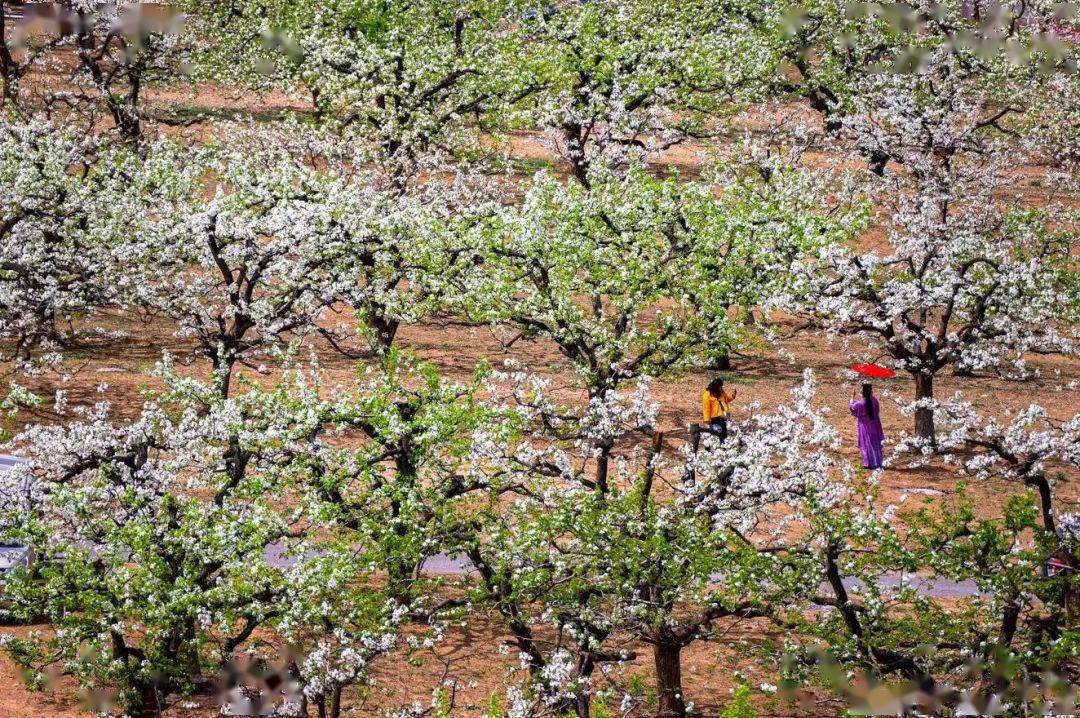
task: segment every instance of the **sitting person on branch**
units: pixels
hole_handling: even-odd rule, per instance
[[[702,411],[703,423],[692,425],[692,446],[696,450],[701,429],[707,431],[717,437],[721,443],[726,439],[728,432],[727,416],[730,404],[734,401],[737,395],[737,389],[726,390],[722,378],[717,377],[712,380],[702,394]]]

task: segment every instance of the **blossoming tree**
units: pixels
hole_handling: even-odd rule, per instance
[[[220,665],[278,610],[273,602],[284,594],[280,572],[266,565],[265,547],[294,530],[296,521],[280,513],[262,490],[273,449],[243,425],[243,411],[233,403],[203,403],[204,393],[178,386],[176,396],[148,404],[135,422],[122,424],[111,421],[107,404],[91,408],[69,425],[32,427],[17,439],[29,460],[4,476],[6,538],[32,547],[36,556],[33,565],[6,578],[7,614],[23,620],[46,618],[55,631],[7,644],[7,652],[38,677],[58,662],[92,695],[107,697],[98,706],[140,716],[159,715],[177,694],[189,691],[204,669]]]
[[[76,0],[62,0],[46,5],[30,5],[30,17],[9,24],[7,7],[0,9],[3,26],[0,45],[0,73],[4,109],[25,119],[42,115],[55,122],[79,123],[84,130],[93,133],[103,114],[108,117],[120,139],[141,140],[148,111],[142,98],[148,88],[175,84],[182,76],[190,48],[181,18],[164,12],[156,17],[139,2],[89,3]],[[60,83],[49,77],[50,72],[61,76]],[[152,118],[172,122],[171,117]]]
[[[826,132],[835,139],[843,136],[846,119],[859,112],[859,97],[866,77],[881,73],[922,73],[945,56],[956,62],[969,77],[976,77],[990,100],[984,118],[994,122],[1007,115],[1026,114],[1046,132],[1057,133],[1075,124],[1054,122],[1067,105],[1043,103],[1040,98],[1055,97],[1073,83],[1069,69],[1076,59],[1076,47],[1067,41],[1071,21],[1068,8],[1052,0],[1042,0],[1015,5],[948,0],[942,2],[919,0],[901,5],[865,2],[845,3],[832,0],[814,0],[793,6],[782,3],[761,5],[760,16],[780,21],[782,30],[769,36],[778,65],[771,79],[772,92],[792,93],[805,99],[821,119]],[[865,145],[858,147],[872,171],[880,175],[897,158],[877,146]]]
[[[825,416],[812,406],[813,378],[809,376],[793,392],[793,403],[772,412],[756,407],[721,445],[706,436],[702,450],[664,458],[659,444],[623,466],[631,476],[603,502],[588,493],[565,505],[567,527],[573,526],[573,539],[562,543],[557,550],[570,561],[588,566],[596,597],[593,609],[605,615],[613,632],[627,631],[650,647],[656,676],[657,717],[687,716],[691,705],[682,683],[682,650],[751,619],[766,618],[780,623],[806,605],[818,575],[814,564],[799,555],[810,550],[818,535],[811,527],[816,513],[834,506],[849,490],[845,466],[828,455],[838,441]],[[800,538],[785,544],[781,536],[795,534]]]
[[[760,97],[777,59],[774,46],[765,40],[778,34],[776,17],[754,12],[753,3],[686,2],[673,7],[647,2],[602,0],[548,5],[539,2],[520,22],[522,54],[509,68],[536,88],[510,105],[501,119],[509,126],[536,131],[578,183],[588,186],[593,166],[607,172],[616,167],[629,167],[690,139],[714,136],[725,128],[723,122]]]
[[[188,185],[188,192],[171,206],[162,207],[149,230],[126,243],[134,270],[144,273],[128,294],[129,305],[176,321],[179,335],[196,339],[201,354],[212,363],[218,388],[227,395],[236,362],[251,364],[259,354],[294,337],[312,333],[316,320],[335,296],[333,261],[342,247],[317,231],[328,220],[317,201],[307,197],[317,191],[318,176],[277,153],[261,159],[236,153],[178,151],[168,169]],[[213,198],[208,201],[199,196],[203,179],[215,183]]]
[[[746,341],[744,325],[730,307],[750,307],[783,272],[782,266],[799,247],[832,243],[846,234],[845,223],[826,208],[815,215],[800,193],[808,187],[781,174],[769,182],[742,179],[724,186],[723,197],[716,199],[717,186],[671,178],[657,181],[638,170],[619,178],[594,172],[591,185],[562,185],[549,175],[537,175],[521,206],[508,208],[477,227],[477,271],[467,274],[457,296],[468,299],[467,310],[481,320],[514,328],[520,336],[547,338],[567,358],[590,403],[603,404],[605,394],[646,378],[705,363]],[[607,464],[613,445],[607,438],[595,445],[597,491],[607,490]]]
[[[341,298],[354,309],[378,351],[389,350],[402,323],[411,323],[441,309],[442,274],[454,266],[461,243],[448,246],[437,242],[432,222],[405,222],[410,212],[451,224],[491,196],[470,168],[483,155],[485,118],[492,108],[530,91],[519,74],[505,68],[519,41],[511,30],[516,11],[513,2],[369,4],[283,3],[272,0],[251,0],[226,8],[217,2],[187,2],[194,33],[216,39],[195,56],[201,75],[258,89],[299,93],[311,102],[312,114],[279,130],[280,137],[300,134],[318,163],[334,162],[342,172],[354,174],[349,196],[339,192],[337,212],[347,213],[339,225],[355,234],[353,252],[341,258],[354,286],[341,285]]]
[[[281,715],[305,715],[309,705],[330,718],[341,716],[343,691],[368,678],[371,663],[395,650],[418,650],[438,639],[445,619],[464,604],[439,590],[442,581],[418,573],[431,554],[459,549],[474,529],[468,502],[498,495],[498,472],[474,460],[477,445],[500,444],[511,427],[499,409],[462,401],[477,390],[443,383],[431,370],[390,353],[383,368],[329,400],[322,397],[320,380],[291,368],[277,385],[265,390],[244,383],[227,398],[214,382],[178,378],[167,361],[161,367],[169,390],[146,405],[134,423],[111,422],[107,404],[85,409],[67,426],[33,426],[14,440],[29,460],[3,476],[4,537],[34,548],[35,562],[5,577],[5,615],[22,620],[48,620],[57,633],[7,642],[8,654],[39,676],[59,662],[92,695],[112,695],[112,706],[139,716],[155,715],[243,654],[272,664],[285,660],[301,699],[280,705]],[[403,623],[417,622],[408,641],[400,634]],[[341,442],[357,430],[367,441]]]
[[[960,464],[964,472],[981,480],[997,479],[1019,484],[1036,492],[1043,532],[1047,538],[1060,542],[1059,549],[1067,560],[1074,564],[1076,559],[1071,553],[1066,532],[1058,528],[1058,514],[1069,514],[1055,507],[1055,487],[1065,475],[1065,471],[1076,466],[1080,460],[1076,438],[1080,422],[1076,416],[1060,421],[1054,420],[1043,407],[1033,404],[1017,414],[1010,423],[984,416],[969,403],[957,400],[944,402],[939,411],[946,429],[941,441],[942,448]]]
[[[864,252],[852,247],[830,247],[798,266],[806,284],[806,299],[798,306],[813,322],[836,336],[857,337],[891,358],[915,380],[915,430],[928,445],[934,443],[933,378],[946,366],[962,371],[995,369],[1023,374],[1029,352],[1073,352],[1076,331],[1061,320],[1075,266],[1070,247],[1072,234],[1046,208],[1002,196],[1010,167],[1037,151],[1053,152],[1053,148],[1020,143],[1009,129],[998,126],[1002,113],[987,107],[993,97],[953,56],[940,49],[924,74],[884,74],[863,81],[856,105],[858,112],[845,119],[845,126],[858,145],[885,154],[896,168],[871,184],[888,214],[886,243]]]
[[[0,124],[0,338],[11,343],[11,355],[20,360],[29,360],[43,352],[59,350],[95,335],[94,317],[102,310],[120,305],[124,291],[132,286],[136,268],[127,263],[123,252],[131,234],[146,228],[151,212],[161,203],[168,202],[178,188],[152,161],[144,161],[128,150],[80,136],[45,122],[20,123]]]

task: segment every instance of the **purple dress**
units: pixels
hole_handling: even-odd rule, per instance
[[[868,416],[864,400],[850,401],[850,411],[857,418],[858,434],[858,443],[861,453],[864,467],[874,469],[881,468],[883,459],[882,446],[884,439],[884,434],[880,419],[880,410],[879,403],[876,397],[871,397],[874,413],[873,420]]]

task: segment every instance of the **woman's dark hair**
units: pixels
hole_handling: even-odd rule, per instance
[[[716,377],[711,380],[707,387],[707,391],[713,395],[718,397],[723,390],[724,382],[722,378]]]
[[[872,386],[868,383],[864,383],[862,386],[862,393],[865,408],[868,418],[872,420],[876,419],[874,404],[872,397]]]

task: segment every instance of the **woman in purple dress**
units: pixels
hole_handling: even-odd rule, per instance
[[[877,398],[872,395],[872,386],[866,382],[862,386],[862,401],[857,401],[858,389],[853,387],[850,405],[850,412],[857,418],[858,436],[858,443],[861,453],[864,467],[871,469],[877,469],[882,467],[883,456],[882,447],[884,436],[882,425],[880,419],[880,407]]]

